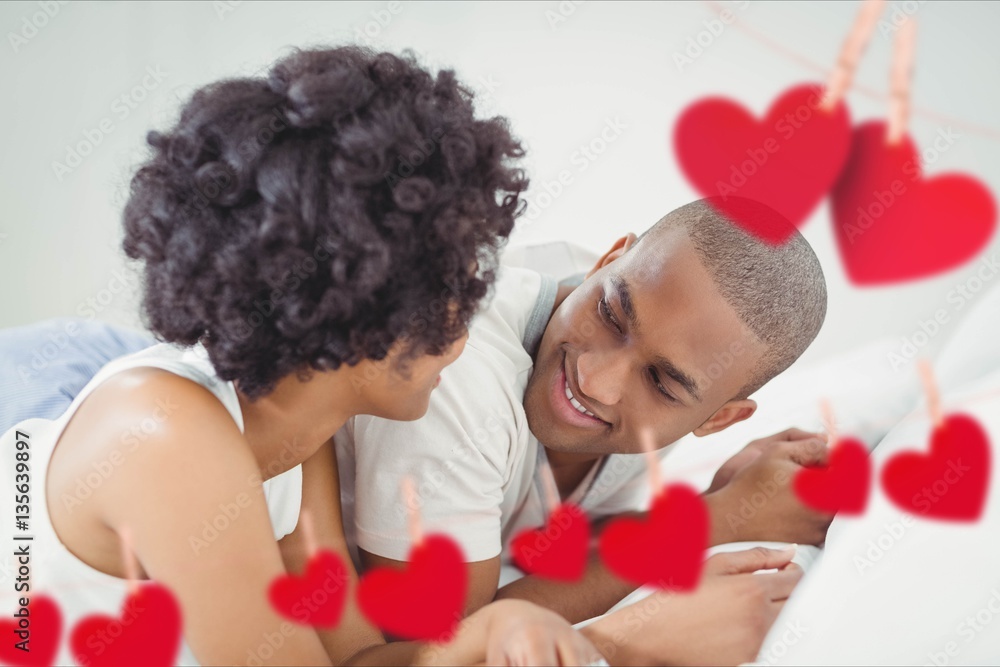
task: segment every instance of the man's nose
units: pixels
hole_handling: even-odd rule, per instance
[[[578,358],[577,363],[578,381],[581,391],[589,397],[604,405],[615,405],[621,400],[628,370],[628,361],[624,355],[611,352],[588,351],[582,353]]]

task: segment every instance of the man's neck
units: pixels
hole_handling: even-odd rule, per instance
[[[581,484],[593,466],[601,460],[601,455],[568,453],[555,451],[546,447],[546,455],[560,496],[560,500],[564,500],[572,494]]]

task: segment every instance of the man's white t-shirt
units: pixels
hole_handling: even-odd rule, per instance
[[[554,279],[523,268],[503,267],[491,304],[474,318],[466,347],[459,359],[443,371],[441,384],[434,390],[427,415],[414,422],[399,422],[363,415],[352,418],[336,436],[345,529],[349,544],[383,557],[405,562],[410,548],[409,515],[402,482],[408,475],[414,483],[423,531],[449,535],[461,546],[468,562],[487,560],[502,554],[502,562],[507,568],[500,585],[517,574],[509,572],[508,542],[523,529],[543,525],[548,513],[546,485],[539,463],[545,459],[545,450],[530,432],[522,402],[533,365],[532,356],[551,315],[557,287]],[[592,519],[647,508],[649,493],[644,455],[612,455],[599,462],[569,500],[577,503]]]

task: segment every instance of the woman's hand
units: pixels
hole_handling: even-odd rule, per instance
[[[745,551],[717,554],[706,561],[703,578],[697,589],[690,593],[657,592],[582,629],[601,649],[612,664],[644,665],[671,664],[700,665],[734,665],[754,660],[773,621],[802,575],[802,569],[790,562],[795,552],[756,548]],[[776,573],[752,574],[759,569],[779,569]]]
[[[486,664],[493,665],[582,665],[593,664],[603,658],[593,644],[556,613],[525,601],[509,599],[495,602],[483,609],[491,609],[491,614],[487,621]]]
[[[488,604],[463,620],[452,640],[446,644],[427,645],[415,656],[414,665],[443,665],[484,663],[488,665],[585,665],[597,663],[602,660],[602,656],[590,641],[556,613],[523,600],[505,599]]]

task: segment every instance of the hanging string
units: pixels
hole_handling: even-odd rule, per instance
[[[889,144],[898,144],[906,133],[910,108],[910,90],[914,60],[916,33],[916,20],[913,16],[905,18],[895,35],[893,46],[893,58],[890,73],[890,96],[887,140]]]
[[[943,412],[941,406],[940,394],[937,387],[930,362],[925,359],[921,359],[918,365],[921,378],[924,388],[927,401],[928,409],[932,422],[935,428],[939,428],[944,422]]]
[[[126,525],[118,530],[123,565],[125,570],[129,595],[135,595],[138,591],[138,564],[133,552],[132,547],[130,531]]]
[[[828,447],[832,449],[835,445],[838,437],[835,420],[830,400],[823,398],[820,403],[820,410],[823,423],[828,436],[827,443]]]
[[[742,19],[734,16],[733,27],[749,36],[771,50],[798,64],[804,68],[825,76],[832,76],[829,68],[785,46],[765,33],[755,28]],[[940,124],[948,124],[972,134],[977,134],[1000,142],[1000,130],[968,121],[932,110],[917,106],[912,106],[912,115]],[[879,91],[856,83],[852,85],[853,90],[869,98],[885,102],[889,96]],[[715,0],[702,0],[717,15],[725,9]]]
[[[408,525],[411,543],[414,547],[422,542],[423,534],[419,509],[419,500],[414,481],[412,477],[408,475],[402,479],[402,489],[408,513]]]
[[[303,531],[303,536],[305,543],[307,557],[311,559],[317,551],[317,543],[315,533],[314,525],[310,511],[307,509],[300,510],[300,521]]]
[[[848,35],[844,42],[835,68],[830,76],[820,108],[829,111],[833,109],[850,87],[858,64],[864,53],[879,17],[884,12],[885,0],[866,0],[862,6]]]
[[[646,457],[651,494],[655,498],[662,490],[662,484],[660,467],[660,463],[652,431],[649,429],[643,429],[640,434],[641,444]]]

